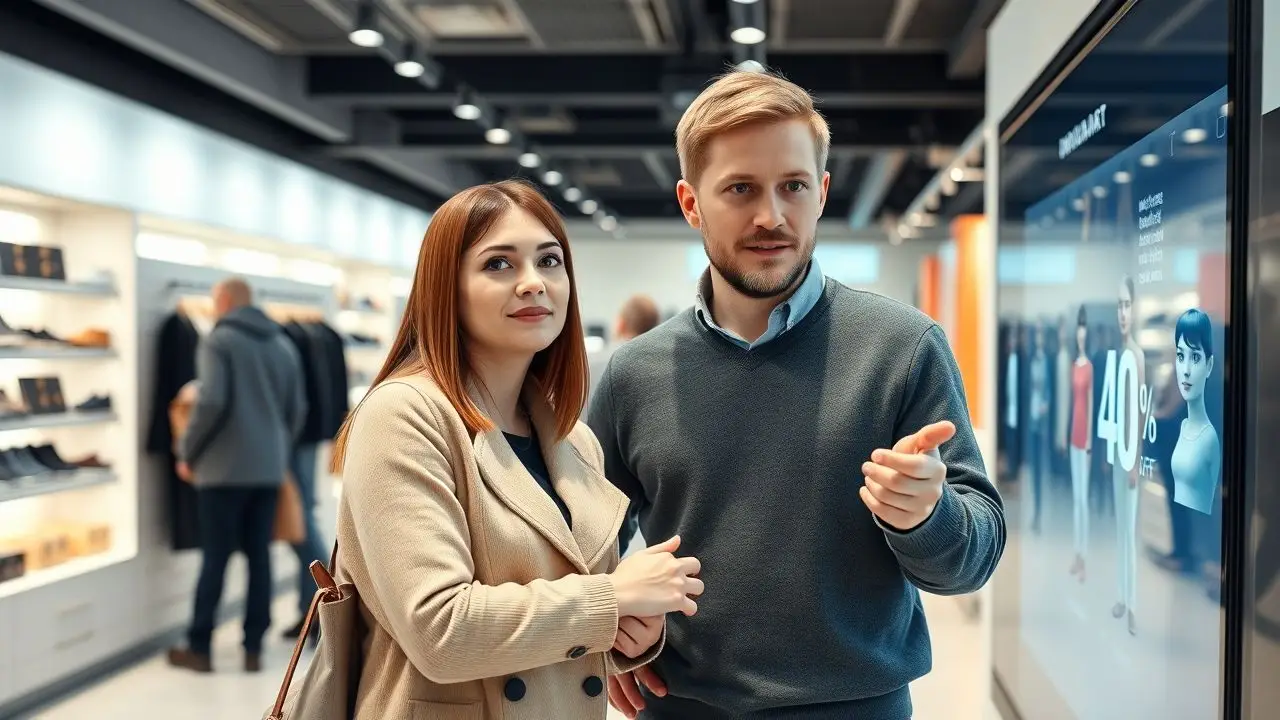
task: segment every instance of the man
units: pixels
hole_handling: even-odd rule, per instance
[[[232,552],[241,548],[247,557],[249,577],[244,624],[245,670],[259,672],[263,638],[269,626],[272,586],[269,546],[272,539],[278,494],[292,449],[305,420],[306,404],[299,356],[280,326],[253,305],[251,291],[244,279],[230,278],[216,285],[212,293],[217,324],[199,346],[197,357],[198,398],[179,446],[178,475],[195,484],[203,555],[187,647],[169,651],[169,664],[201,672],[211,672],[210,645],[227,564]]]
[[[623,305],[616,320],[613,342],[597,352],[589,354],[590,383],[588,401],[595,390],[612,354],[617,347],[651,330],[660,323],[660,315],[655,301],[647,295],[639,294],[631,296]]]
[[[694,618],[666,617],[666,649],[650,668],[610,679],[610,700],[629,716],[704,720],[772,718],[903,720],[912,715],[908,684],[931,670],[930,641],[916,588],[942,594],[969,593],[987,582],[1003,550],[1005,529],[1001,500],[987,477],[972,431],[960,374],[941,329],[919,311],[871,293],[856,292],[824,277],[813,258],[816,226],[826,198],[829,130],[807,93],[791,83],[767,73],[733,72],[709,86],[688,108],[676,131],[682,176],[676,191],[687,222],[701,232],[709,261],[694,308],[616,350],[591,407],[589,423],[602,442],[609,479],[630,496],[645,538],[681,536],[682,550],[701,559],[707,591]]]

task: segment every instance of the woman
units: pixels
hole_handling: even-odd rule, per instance
[[[1212,512],[1221,462],[1221,449],[1218,434],[1211,422],[1205,407],[1205,387],[1214,367],[1214,357],[1211,320],[1199,309],[1189,309],[1180,316],[1175,327],[1175,381],[1187,407],[1187,416],[1180,425],[1178,438],[1170,463],[1174,484],[1174,501],[1206,515]]]
[[[1088,354],[1088,331],[1086,310],[1083,305],[1079,309],[1075,336],[1076,355],[1071,374],[1071,418],[1068,441],[1073,497],[1073,521],[1075,558],[1070,571],[1083,583],[1086,577],[1086,558],[1088,554],[1089,518],[1089,482],[1090,458],[1093,433],[1093,413],[1094,401],[1093,366]]]
[[[1113,618],[1127,617],[1128,632],[1136,636],[1136,621],[1135,617],[1137,560],[1136,537],[1139,491],[1137,474],[1141,463],[1135,462],[1131,470],[1124,469],[1118,449],[1113,461],[1112,475],[1117,533],[1117,549],[1118,589],[1120,598],[1112,610]],[[1121,280],[1117,308],[1117,317],[1121,340],[1121,356],[1116,365],[1121,366],[1123,354],[1132,353],[1137,367],[1136,388],[1125,383],[1123,373],[1118,373],[1115,389],[1115,418],[1125,418],[1124,425],[1118,428],[1117,433],[1130,433],[1133,426],[1137,431],[1130,441],[1141,445],[1142,423],[1138,415],[1138,397],[1145,382],[1145,354],[1134,336],[1133,308],[1135,300],[1135,290],[1132,278],[1126,275]]]
[[[606,716],[605,675],[637,668],[660,652],[666,612],[693,614],[703,588],[696,558],[674,558],[678,537],[619,561],[617,535],[629,500],[602,476],[602,450],[586,426],[577,422],[587,390],[584,342],[565,227],[553,207],[531,187],[516,180],[463,190],[437,210],[424,239],[403,320],[387,362],[335,441],[333,467],[345,480],[338,521],[339,574],[357,588],[368,629],[355,717],[372,719],[601,719]]]

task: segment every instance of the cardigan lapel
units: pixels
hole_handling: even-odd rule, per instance
[[[555,502],[529,473],[499,428],[477,435],[472,444],[482,479],[500,500],[535,529],[583,574],[588,574],[615,541],[628,505],[628,498],[588,464],[570,440],[555,441],[555,415],[537,391],[527,386],[524,396],[531,423],[538,436],[553,486],[569,510],[573,529],[569,527]],[[486,406],[478,393],[474,393],[476,401],[489,417],[495,416]]]

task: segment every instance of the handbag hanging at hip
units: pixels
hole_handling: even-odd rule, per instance
[[[309,568],[318,588],[310,604],[274,704],[264,716],[264,720],[349,720],[353,718],[362,664],[363,628],[355,586],[349,583],[339,584],[335,579],[338,548],[335,542],[328,569],[319,561],[313,561]],[[316,650],[302,677],[295,683],[295,673],[305,645],[317,621],[321,630]]]

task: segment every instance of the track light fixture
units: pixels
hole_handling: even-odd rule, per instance
[[[406,43],[402,51],[401,57],[394,65],[395,72],[402,77],[411,78],[418,78],[424,75],[426,68],[420,51],[416,43],[411,41]]]
[[[378,28],[378,14],[373,0],[360,0],[356,10],[356,18],[354,27],[348,36],[350,41],[357,46],[369,48],[375,48],[383,45],[385,38]]]
[[[754,45],[764,42],[767,38],[764,9],[762,3],[756,2],[745,3],[733,1],[730,5],[730,38],[733,42],[744,45]]]
[[[455,102],[453,113],[459,119],[472,121],[477,120],[481,117],[482,112],[475,98],[473,91],[466,87],[460,89],[458,98]]]

